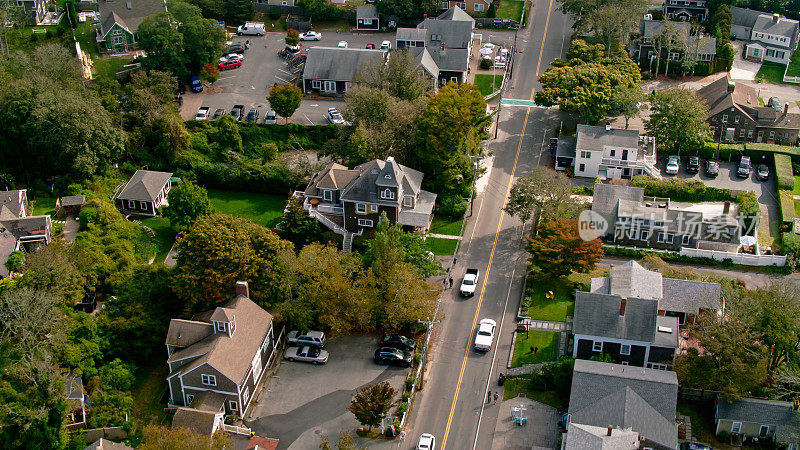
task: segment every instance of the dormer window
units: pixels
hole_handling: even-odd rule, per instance
[[[227,332],[227,324],[226,322],[216,321],[215,324],[215,331],[222,332]]]
[[[233,336],[234,333],[236,328],[235,317],[235,315],[231,320],[229,324],[229,335],[232,336]]]
[[[406,195],[405,197],[404,195],[404,206],[409,207],[413,207],[413,196]]]
[[[389,190],[388,188],[382,191],[381,192],[381,198],[386,199],[394,199],[394,193],[390,188]]]
[[[323,193],[323,199],[327,201],[332,201],[333,199],[333,192],[330,190],[324,190]]]

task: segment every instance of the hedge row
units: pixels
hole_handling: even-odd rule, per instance
[[[740,267],[748,267],[752,269],[752,266],[741,266],[734,263],[732,259],[728,258],[721,261],[712,258],[683,256],[676,252],[657,252],[645,250],[638,250],[626,248],[620,248],[609,246],[604,246],[603,249],[606,256],[611,256],[635,259],[641,259],[650,254],[654,255],[665,261],[695,265],[703,265],[717,267],[733,268]],[[759,267],[759,270],[772,273],[791,273],[792,269],[788,264],[784,267],[764,266]],[[784,232],[784,239],[786,234]]]
[[[775,173],[777,180],[778,189],[793,190],[795,181],[794,179],[791,158],[788,154],[774,154],[775,169]]]
[[[727,143],[707,142],[699,151],[699,156],[706,159],[713,158],[724,160],[734,160],[743,154],[750,155],[754,162],[760,161],[764,156],[769,155],[783,154],[795,157],[800,157],[800,148],[796,147],[762,143]],[[686,153],[694,155],[694,152],[690,150]]]
[[[646,196],[663,197],[667,197],[674,201],[685,202],[728,201],[733,200],[732,194],[730,189],[711,187],[706,185],[701,181],[692,179],[670,178],[657,179],[642,175],[638,175],[633,178],[632,185],[636,187],[644,187]]]
[[[779,190],[780,204],[782,222],[787,223],[792,223],[795,216],[795,212],[793,196],[793,192],[788,190]]]

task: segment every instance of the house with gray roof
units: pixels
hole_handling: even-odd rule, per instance
[[[133,448],[127,445],[120,443],[114,442],[104,438],[101,438],[87,446],[84,450],[133,450]]]
[[[376,7],[372,5],[365,6],[358,6],[356,9],[356,30],[368,30],[375,31],[380,29],[380,21],[378,12]]]
[[[800,413],[797,402],[791,402],[750,398],[745,398],[729,401],[721,396],[717,398],[715,412],[715,434],[726,433],[739,435],[743,437],[755,438],[771,442],[780,448],[798,448],[800,444]]]
[[[165,342],[167,349],[169,375],[167,379],[170,397],[169,405],[188,408],[185,412],[187,424],[200,415],[204,416],[203,429],[212,432],[216,419],[220,413],[244,417],[249,407],[266,370],[275,359],[276,355],[272,316],[249,299],[249,288],[246,281],[237,281],[235,291],[235,297],[225,305],[196,315],[191,320],[173,319],[170,323]]]
[[[716,57],[716,38],[701,33],[692,35],[690,22],[682,21],[673,21],[667,22],[673,27],[676,34],[685,45],[670,49],[662,48],[659,56],[656,44],[657,37],[665,31],[666,21],[644,19],[640,21],[639,38],[633,41],[629,47],[629,52],[632,58],[637,61],[642,70],[651,70],[655,60],[660,57],[661,60],[680,61],[684,60],[688,55],[691,61],[702,62],[712,62]]]
[[[663,7],[664,16],[672,20],[685,21],[690,21],[703,22],[708,15],[707,0],[665,0]]]
[[[396,34],[396,49],[407,49],[416,56],[426,50],[435,64],[439,85],[444,85],[448,82],[464,83],[466,79],[471,51],[472,36],[475,25],[474,19],[463,11],[459,6],[454,6],[435,18],[427,18],[415,28],[398,28]],[[434,72],[426,68],[429,73]]]
[[[305,94],[315,93],[331,96],[344,96],[350,87],[357,72],[366,65],[386,60],[388,53],[384,50],[329,47],[310,47],[307,52],[307,57],[302,76],[302,87]]]
[[[185,428],[194,433],[206,436],[211,436],[223,426],[225,413],[224,410],[201,409],[184,407],[180,407],[176,411],[173,417],[171,426],[174,428]]]
[[[132,50],[138,39],[137,29],[140,23],[147,17],[166,12],[166,0],[99,0],[100,24],[96,31],[96,41],[101,52],[123,52]]]
[[[28,212],[30,208],[26,189],[0,191],[0,278],[8,277],[10,273],[4,264],[15,250],[24,253],[30,253],[49,243],[51,239],[52,222],[49,215],[30,216]]]
[[[656,143],[655,138],[647,136],[640,136],[638,130],[613,128],[608,124],[604,126],[581,125],[577,125],[575,149],[574,170],[575,176],[581,177],[606,179],[619,178],[629,179],[637,175],[647,175],[657,178],[661,178],[660,172],[656,167]]]
[[[789,19],[777,13],[772,14],[736,7],[731,7],[732,20],[731,29],[731,37],[747,41],[745,52],[745,59],[757,62],[769,61],[781,64],[788,64],[794,52],[797,48],[800,34],[800,25],[797,20]]]
[[[134,174],[118,193],[114,195],[113,200],[117,208],[125,214],[148,216],[157,216],[159,208],[168,204],[167,198],[171,187],[172,173],[144,170],[137,170]]]
[[[648,448],[675,450],[678,444],[677,438],[676,407],[678,392],[678,381],[675,372],[593,361],[575,360],[568,411],[565,417],[567,432],[563,440],[565,449],[611,448],[618,449]],[[631,441],[634,436],[631,432],[636,433],[635,444]],[[584,446],[588,442],[593,442],[591,446]]]

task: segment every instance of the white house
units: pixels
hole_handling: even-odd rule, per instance
[[[731,7],[732,21],[731,33],[734,37],[747,40],[745,56],[748,60],[759,62],[768,61],[787,65],[798,45],[798,35],[800,28],[798,21],[786,18],[777,13],[769,14],[742,8]]]
[[[660,179],[660,173],[656,168],[656,145],[654,137],[640,136],[639,131],[613,128],[609,125],[601,126],[578,125],[577,130],[576,145],[574,165],[575,169],[575,176],[591,178],[600,177],[601,179],[622,178],[629,179],[636,175],[646,174]]]

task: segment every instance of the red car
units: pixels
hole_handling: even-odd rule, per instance
[[[240,60],[236,59],[231,59],[226,61],[218,63],[218,68],[221,70],[225,70],[240,67],[242,64]]]

